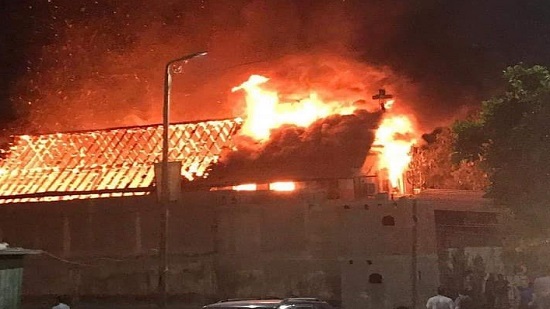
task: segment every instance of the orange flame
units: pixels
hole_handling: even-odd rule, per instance
[[[246,94],[246,119],[241,130],[242,133],[257,140],[265,140],[269,138],[271,130],[279,127],[285,124],[293,124],[302,127],[307,127],[315,121],[333,114],[352,114],[355,109],[351,103],[346,103],[331,101],[323,101],[319,96],[317,92],[312,91],[306,94],[302,100],[288,102],[282,101],[278,93],[267,89],[263,85],[270,80],[264,76],[256,75],[251,75],[249,79],[240,85],[232,89],[233,92],[244,90]]]
[[[241,185],[233,186],[233,190],[238,191],[256,191],[257,189],[257,185],[255,184],[243,184]]]
[[[269,183],[267,188],[271,191],[276,191],[287,192],[294,191],[296,188],[296,184],[293,182],[272,182],[274,183]],[[244,184],[233,186],[231,189],[235,191],[257,191],[259,186],[257,184],[251,183],[249,184]]]
[[[394,100],[386,100],[388,101],[384,102],[384,108],[387,109],[391,109],[393,106],[395,102]]]
[[[266,84],[270,79],[260,75],[251,75],[248,80],[233,88],[233,92],[244,90],[246,97],[246,114],[241,133],[260,141],[269,139],[271,130],[286,124],[292,124],[302,127],[306,127],[319,119],[336,114],[344,115],[353,113],[357,107],[351,102],[331,101],[323,100],[316,91],[308,91],[302,100],[288,102],[283,100],[277,91],[266,88]],[[386,113],[382,122],[376,133],[375,145],[382,146],[379,169],[387,169],[390,182],[394,188],[399,187],[399,180],[410,162],[411,158],[409,154],[411,148],[415,141],[412,137],[414,129],[410,118],[404,115],[393,115]],[[383,104],[384,109],[388,110],[392,108],[395,100],[386,100]]]
[[[296,188],[296,184],[293,182],[275,182],[269,184],[269,189],[273,191],[294,191]]]
[[[404,115],[390,116],[383,119],[381,124],[376,133],[375,145],[383,146],[381,152],[379,169],[387,168],[388,172],[388,176],[393,188],[399,188],[399,181],[410,162],[412,158],[410,152],[411,148],[417,141],[413,138],[414,134],[414,129],[410,118]]]

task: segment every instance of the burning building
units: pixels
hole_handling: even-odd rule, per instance
[[[160,125],[156,126],[121,128],[98,131],[90,131],[36,135],[32,136],[26,135],[15,136],[11,147],[3,153],[5,157],[0,164],[1,203],[35,202],[140,195],[150,193],[154,184],[154,163],[161,159],[162,129]],[[188,180],[204,176],[210,164],[216,161],[223,148],[229,146],[230,139],[241,123],[240,119],[221,120],[174,124],[170,128],[170,160],[182,162],[181,173],[182,177]]]
[[[341,304],[346,308],[387,308],[416,305],[432,293],[439,280],[434,203],[420,206],[408,196],[412,190],[404,178],[414,137],[411,122],[405,115],[393,115],[388,111],[392,102],[384,102],[384,108],[369,110],[364,101],[326,102],[315,92],[279,103],[283,96],[264,86],[267,78],[255,75],[233,91],[245,91],[248,117],[172,124],[169,129],[170,161],[182,162],[179,172],[171,181],[176,196],[169,206],[168,248],[169,262],[168,278],[169,294],[199,302],[208,299],[301,295],[319,297]],[[90,131],[15,136],[0,163],[0,236],[10,244],[45,250],[46,256],[32,260],[25,289],[26,295],[71,294],[76,297],[90,296],[145,297],[156,293],[159,219],[155,165],[161,158],[162,126],[154,125]]]

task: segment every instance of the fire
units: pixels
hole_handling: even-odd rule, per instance
[[[411,147],[415,144],[414,133],[414,129],[410,118],[404,115],[390,116],[383,119],[381,124],[376,133],[375,145],[382,146],[380,160],[380,168],[386,168],[388,171],[388,176],[393,188],[399,188],[399,180],[408,166],[412,158],[410,153]]]
[[[257,185],[255,184],[240,184],[242,185],[233,186],[233,190],[238,191],[256,191],[257,189]]]
[[[233,92],[244,90],[246,94],[246,119],[241,130],[242,133],[257,140],[265,140],[269,138],[271,130],[279,127],[285,124],[293,124],[302,127],[307,127],[315,121],[333,114],[352,114],[355,109],[351,103],[345,104],[338,102],[323,101],[315,91],[311,91],[303,96],[303,98],[297,101],[281,101],[278,92],[267,89],[264,84],[270,80],[264,76],[256,75],[251,75],[249,79],[240,85],[232,89]]]
[[[319,119],[336,114],[344,115],[353,113],[356,108],[352,102],[323,100],[316,91],[310,91],[300,95],[301,100],[285,100],[278,92],[267,87],[268,78],[260,75],[251,75],[248,80],[233,88],[233,92],[245,90],[246,109],[244,122],[240,132],[245,135],[251,137],[260,142],[269,139],[271,131],[285,124],[289,124],[306,127]],[[380,126],[376,133],[375,145],[381,146],[379,169],[387,169],[389,179],[393,188],[400,188],[399,181],[411,160],[410,149],[415,142],[414,137],[414,129],[411,119],[405,115],[396,115],[390,110],[395,104],[394,100],[389,99],[381,102],[381,108],[386,111],[384,115]]]
[[[274,183],[269,183],[267,187],[266,188],[271,191],[294,191],[296,188],[296,184],[293,182],[272,182]],[[237,191],[255,191],[259,190],[259,188],[258,184],[251,183],[249,184],[242,184],[231,187],[232,190]],[[260,185],[260,189],[262,188]]]
[[[145,195],[150,193],[155,181],[155,163],[161,161],[162,153],[162,127],[158,125],[147,126],[34,135],[25,135],[15,136],[4,156],[0,161],[0,204],[7,203],[48,201]],[[241,119],[225,119],[174,124],[170,124],[169,161],[181,161],[181,175],[188,181],[208,176],[209,165],[217,161],[223,148],[230,145],[229,139],[241,123]]]
[[[274,182],[269,185],[269,189],[273,191],[294,191],[296,188],[296,184],[293,182]]]

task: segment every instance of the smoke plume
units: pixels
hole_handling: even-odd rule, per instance
[[[374,133],[379,123],[382,113],[378,112],[372,113],[365,110],[357,110],[353,115],[333,115],[317,121],[305,128],[288,125],[273,130],[270,139],[264,143],[257,143],[245,136],[240,136],[235,139],[235,143],[239,151],[229,151],[222,155],[220,163],[213,166],[207,182],[216,182],[220,183],[240,181],[269,181],[312,179],[326,177],[349,177],[353,175],[354,169],[360,169],[375,138]]]
[[[38,36],[26,35],[29,41],[25,66],[10,92],[20,125],[26,132],[33,131],[43,132],[160,123],[163,97],[163,69],[166,61],[197,51],[208,50],[209,54],[206,58],[196,59],[182,66],[182,74],[175,74],[172,90],[172,121],[182,121],[240,116],[235,105],[230,99],[230,89],[251,74],[281,65],[291,66],[298,57],[319,59],[319,55],[337,57],[362,65],[355,61],[361,53],[356,50],[358,41],[366,35],[380,43],[389,24],[402,12],[401,6],[393,6],[392,13],[381,18],[376,12],[389,7],[389,3],[368,5],[369,10],[357,9],[366,6],[357,1],[302,1],[282,0],[278,1],[256,0],[210,1],[205,0],[183,1],[116,1],[104,0],[82,3],[69,0],[54,0],[34,4],[28,12],[39,32]],[[295,78],[297,74],[286,73],[288,78]],[[372,85],[373,90],[382,85]],[[370,48],[380,48],[375,44]]]
[[[545,36],[548,18],[534,5],[499,1],[442,3],[438,1],[290,0],[136,0],[128,1],[99,0],[91,1],[55,0],[47,1],[21,0],[7,1],[0,20],[2,31],[0,78],[4,86],[0,91],[0,127],[10,126],[24,132],[87,129],[161,122],[161,107],[163,96],[163,67],[168,60],[203,50],[209,50],[208,58],[194,60],[184,66],[183,73],[174,76],[172,119],[178,121],[235,116],[234,107],[227,100],[229,89],[259,68],[276,65],[281,59],[294,55],[332,55],[362,64],[368,63],[390,68],[418,91],[416,96],[405,98],[423,125],[430,129],[453,116],[456,112],[467,113],[468,107],[488,97],[505,65],[520,62],[548,62],[548,40]],[[396,96],[403,97],[404,93],[395,91]]]

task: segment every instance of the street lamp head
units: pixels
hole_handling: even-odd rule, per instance
[[[185,61],[200,57],[205,56],[206,56],[208,52],[206,51],[200,51],[202,52],[197,52],[180,58],[178,59],[172,60],[174,61],[185,60]]]
[[[166,65],[167,73],[169,68],[172,64],[182,61],[186,62],[191,59],[207,55],[207,52],[205,51],[201,51],[203,52],[199,52],[191,54],[185,56],[170,60]]]
[[[183,71],[182,66],[180,66],[174,70],[173,68],[172,70],[172,66],[178,62],[182,62],[185,64],[192,59],[207,55],[207,51],[201,51],[203,52],[198,52],[174,59],[170,60],[166,65],[166,71],[165,71],[167,76],[171,74],[172,73],[182,73]]]
[[[199,52],[192,54],[186,56],[179,59],[185,60],[185,62],[189,62],[187,61],[204,56],[205,56],[209,53],[206,51],[201,51],[203,52]]]

